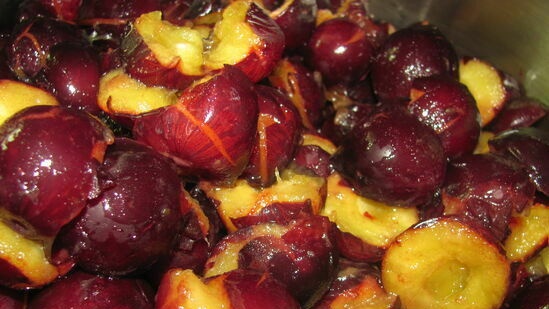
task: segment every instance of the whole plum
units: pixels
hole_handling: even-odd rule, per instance
[[[335,167],[351,184],[361,195],[390,205],[415,206],[428,202],[444,180],[446,165],[446,158],[441,141],[433,130],[398,105],[380,106],[367,117],[363,117],[353,127],[332,159]]]
[[[181,226],[182,212],[185,208],[182,187],[175,165],[162,155],[142,144],[126,138],[120,138],[107,150],[104,163],[99,168],[99,179],[105,188],[100,196],[88,203],[82,214],[61,232],[56,243],[60,250],[65,249],[76,261],[79,266],[91,272],[106,275],[124,275],[143,271],[172,250],[177,243]]]
[[[396,31],[387,38],[375,55],[371,68],[374,91],[380,99],[391,99],[408,98],[412,81],[416,78],[438,74],[445,74],[458,78],[459,59],[453,46],[438,28],[430,24],[415,24]]]

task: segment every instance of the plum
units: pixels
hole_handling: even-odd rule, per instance
[[[256,89],[258,100],[259,114],[257,122],[257,135],[248,164],[241,176],[248,180],[251,185],[258,187],[267,187],[276,182],[276,171],[281,171],[289,164],[292,159],[300,137],[301,127],[299,115],[295,107],[286,95],[279,90],[270,86],[258,85]]]
[[[531,127],[527,127],[503,132],[495,136],[488,141],[490,152],[504,156],[523,165],[533,183],[535,184],[537,190],[546,196],[549,196],[549,163],[546,158],[549,151],[549,133],[541,129]]]
[[[12,31],[10,41],[6,48],[7,60],[10,67],[18,79],[27,82],[32,82],[38,73],[45,68],[51,47],[61,42],[71,42],[87,44],[83,31],[74,24],[51,18],[39,17],[18,24]]]
[[[190,270],[180,269],[171,269],[163,279],[156,296],[156,309],[168,309],[187,308],[191,309],[214,308],[256,309],[254,308],[276,309],[280,308],[297,309],[301,308],[299,304],[284,286],[270,275],[265,273],[248,270],[238,269],[209,278],[203,278],[196,275]]]
[[[99,55],[96,49],[87,44],[85,45],[72,42],[62,42],[50,48],[49,56],[45,67],[43,70],[43,87],[55,95],[61,105],[73,108],[78,108],[93,114],[98,114],[100,110],[97,101],[101,71],[100,70]]]
[[[79,216],[62,230],[56,241],[56,246],[67,253],[81,268],[93,273],[114,276],[119,276],[141,272],[171,251],[177,243],[182,222],[182,212],[188,207],[183,196],[183,186],[174,163],[162,155],[143,144],[130,139],[119,138],[107,150],[103,164],[98,168],[100,181],[105,188],[99,197],[88,202],[87,206]]]
[[[309,60],[312,67],[322,75],[323,82],[328,86],[340,83],[344,84],[348,84],[364,78],[369,72],[370,64],[372,61],[374,53],[374,47],[368,38],[366,32],[357,24],[351,20],[346,18],[333,18],[322,23],[316,27],[308,43],[311,56]]]
[[[504,107],[513,94],[512,90],[506,86],[506,76],[502,71],[487,61],[479,58],[471,57],[462,57],[459,62],[459,81],[465,85],[471,93],[475,100],[480,114],[481,122],[481,127],[487,126]]]
[[[3,209],[27,222],[32,228],[24,233],[46,236],[55,236],[62,227],[76,217],[85,206],[87,200],[95,198],[101,193],[98,183],[98,168],[103,161],[106,148],[115,141],[111,130],[97,119],[84,112],[70,110],[59,106],[38,105],[26,108],[17,113],[1,126],[0,135],[3,147],[0,153],[0,203]]]
[[[480,133],[480,115],[475,100],[466,86],[460,83],[455,79],[446,75],[429,75],[431,76],[417,78],[412,81],[410,101],[407,105],[408,110],[419,119],[434,129],[441,140],[446,156],[451,159],[464,154],[472,153],[477,144]]]
[[[136,139],[149,145],[156,150],[172,158],[180,166],[182,175],[190,179],[200,179],[229,184],[235,181],[241,174],[247,166],[251,153],[252,146],[255,141],[259,111],[255,86],[241,70],[232,66],[227,66],[222,70],[186,89],[175,104],[140,115],[134,119],[133,133]]]
[[[313,130],[319,127],[323,121],[323,111],[325,107],[325,98],[322,86],[315,77],[315,73],[303,63],[302,59],[285,57],[278,62],[271,73],[268,77],[269,84],[274,87],[282,90],[290,99],[298,111],[302,124],[306,129]]]
[[[319,302],[315,303],[312,309],[344,308],[354,306],[361,308],[379,308],[396,309],[400,308],[400,303],[397,295],[385,291],[380,281],[381,274],[379,269],[371,264],[362,262],[356,262],[341,258],[339,270],[328,291]]]
[[[382,260],[381,273],[382,284],[388,292],[397,294],[405,308],[499,308],[503,303],[507,294],[510,281],[511,268],[498,241],[477,222],[462,216],[448,217],[444,216],[420,222],[399,235],[392,243]]]
[[[525,170],[516,162],[498,155],[489,154],[472,154],[450,161],[442,190],[442,200],[445,214],[461,214],[482,222],[499,240],[503,240],[508,232],[509,221],[513,211],[521,211],[526,207],[532,204],[534,199],[535,187]]]
[[[333,227],[326,217],[315,215],[305,215],[283,224],[274,222],[259,223],[238,230],[230,234],[217,243],[210,257],[206,263],[205,276],[210,277],[222,274],[235,269],[245,269],[268,273],[281,282],[298,301],[303,305],[315,302],[326,289],[337,268],[338,256],[333,240]]]
[[[353,260],[375,262],[380,261],[385,250],[396,236],[419,221],[419,211],[414,207],[400,207],[388,205],[358,195],[342,178],[337,172],[328,177],[326,202],[321,214],[326,216],[338,226],[336,243],[341,255]]]
[[[122,43],[127,73],[149,86],[163,86],[171,88],[183,89],[193,81],[207,74],[221,69],[226,65],[236,66],[246,74],[254,83],[267,76],[281,57],[284,47],[284,35],[278,25],[258,6],[253,2],[235,1],[224,7],[220,14],[213,13],[209,18],[204,17],[203,22],[197,19],[195,27],[174,25],[162,19],[161,11],[152,11],[142,15],[133,22],[132,30],[124,38]]]
[[[32,297],[28,305],[28,309],[49,308],[69,308],[96,309],[103,308],[132,309],[137,308],[150,309],[154,308],[154,291],[150,285],[145,281],[141,279],[127,278],[110,278],[91,274],[77,270],[69,274],[55,282]]]
[[[368,116],[361,118],[359,123],[355,124],[337,152],[333,155],[332,160],[336,169],[351,185],[359,194],[371,199],[393,206],[415,206],[429,201],[437,189],[442,185],[446,170],[446,158],[441,141],[433,130],[398,105],[389,105],[379,107]]]
[[[256,188],[243,179],[239,179],[232,186],[221,186],[205,181],[200,181],[198,186],[214,204],[227,230],[233,232],[240,228],[248,226],[248,222],[262,222],[271,217],[271,213],[286,214],[279,216],[275,216],[275,222],[279,222],[285,218],[293,218],[294,213],[298,214],[302,211],[309,213],[318,214],[324,203],[326,195],[326,181],[324,177],[299,173],[289,167],[281,172],[275,184],[264,188]]]
[[[453,45],[436,26],[426,23],[421,24],[414,24],[396,31],[389,35],[377,51],[371,66],[372,81],[374,90],[380,100],[405,98],[409,98],[411,83],[415,78],[438,74],[443,74],[458,78],[458,71],[459,61],[457,53]]]
[[[510,100],[504,105],[502,109],[495,117],[489,125],[488,129],[496,134],[501,133],[507,130],[516,129],[524,127],[529,127],[534,125],[549,113],[549,108],[540,101],[534,98],[521,96]]]

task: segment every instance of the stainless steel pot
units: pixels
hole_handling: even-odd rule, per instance
[[[366,0],[372,13],[376,17],[390,22],[399,27],[404,27],[414,22],[426,20],[438,26],[445,35],[451,40],[462,55],[473,55],[488,60],[498,67],[516,77],[523,83],[528,94],[549,104],[549,1],[545,0],[398,0]]]

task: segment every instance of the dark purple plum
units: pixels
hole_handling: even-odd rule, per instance
[[[279,90],[270,86],[258,85],[256,89],[258,100],[259,112],[257,124],[257,130],[256,141],[252,149],[251,155],[247,166],[242,175],[251,185],[259,187],[266,187],[276,182],[276,171],[284,169],[291,161],[299,140],[301,131],[301,123],[299,115],[295,107],[285,94]]]
[[[400,98],[409,98],[411,83],[415,78],[438,74],[446,74],[457,79],[458,73],[458,56],[453,46],[438,28],[430,24],[415,24],[392,33],[386,40],[375,55],[371,68],[372,79],[374,91],[381,100]]]
[[[114,278],[104,277],[84,272],[78,270],[69,274],[50,285],[33,296],[28,305],[28,309],[42,309],[47,308],[54,309],[69,308],[92,309],[134,309],[138,308],[145,309],[154,308],[154,289],[145,281],[140,279],[128,278]]]
[[[141,272],[171,251],[177,243],[182,222],[182,212],[184,208],[183,186],[174,163],[150,148],[131,139],[119,138],[107,150],[104,162],[99,168],[99,179],[105,188],[99,197],[90,201],[80,216],[62,230],[56,242],[56,247],[66,250],[81,268],[97,274],[118,276]]]
[[[210,199],[205,196],[203,191],[199,190],[196,186],[189,189],[190,196],[187,198],[190,208],[183,216],[184,223],[179,240],[178,245],[168,254],[159,259],[146,273],[147,279],[155,285],[159,284],[162,278],[167,271],[174,268],[191,269],[195,274],[199,275],[203,273],[205,263],[209,256],[212,248],[226,233],[223,226],[215,205]]]
[[[305,66],[301,58],[288,57],[280,60],[268,78],[269,83],[274,87],[282,90],[290,99],[297,109],[300,116],[303,127],[313,130],[319,127],[322,123],[324,119],[325,99],[322,86],[319,82],[314,71]]]
[[[513,130],[505,131],[488,141],[491,152],[505,156],[522,164],[539,192],[549,196],[549,160],[547,160],[549,152],[549,132],[533,127],[526,127]]]
[[[100,109],[97,103],[97,96],[99,89],[99,84],[101,73],[99,53],[89,45],[84,45],[72,42],[64,42],[56,45],[51,48],[47,63],[44,69],[44,87],[50,91],[58,100],[61,105],[86,111],[93,114],[98,114]]]
[[[332,282],[330,288],[320,301],[315,304],[311,309],[323,309],[338,308],[342,305],[347,306],[350,308],[357,307],[359,308],[367,304],[365,307],[394,309],[400,308],[400,304],[397,295],[386,292],[381,285],[381,277],[380,270],[371,264],[362,262],[356,262],[345,259],[341,259],[338,273]]]
[[[326,289],[337,269],[339,256],[334,245],[333,232],[334,227],[326,217],[302,213],[299,217],[286,223],[266,222],[248,226],[231,233],[216,244],[206,265],[205,273],[207,277],[215,276],[224,267],[225,262],[237,266],[236,268],[269,273],[280,282],[303,304],[314,302]]]
[[[33,106],[21,111],[5,122],[0,128],[0,139],[2,146],[0,153],[0,203],[4,211],[20,218],[33,228],[26,228],[24,233],[36,236],[53,236],[80,213],[84,208],[88,199],[96,198],[100,193],[97,170],[103,160],[106,149],[114,140],[112,131],[97,119],[86,113],[57,106]]]
[[[322,132],[332,140],[336,144],[341,144],[342,142],[356,124],[359,123],[361,118],[366,117],[371,113],[372,113],[375,108],[374,104],[353,103],[346,106],[335,108],[333,116],[327,118],[322,127]]]
[[[503,108],[490,123],[487,129],[496,134],[508,130],[532,126],[544,117],[549,114],[549,107],[545,105],[540,101],[534,98],[526,97],[519,97],[512,99],[505,104]]]
[[[509,221],[513,212],[519,212],[533,203],[535,190],[535,186],[522,166],[515,161],[493,154],[471,154],[452,160],[448,165],[446,177],[442,190],[442,200],[445,214],[456,214],[466,216],[483,224],[498,240],[503,240],[508,232]]]
[[[258,108],[255,86],[243,72],[234,66],[227,66],[222,71],[218,72],[202,82],[185,89],[179,98],[177,103],[142,115],[134,120],[133,133],[136,139],[146,143],[158,151],[173,158],[180,167],[183,175],[191,179],[200,179],[229,184],[235,181],[247,166],[257,132]]]
[[[363,117],[353,127],[332,159],[335,167],[360,195],[391,205],[402,206],[415,206],[428,202],[436,191],[443,183],[446,165],[446,157],[440,140],[434,131],[398,105],[389,105],[380,107],[367,117]]]
[[[330,161],[331,155],[319,146],[315,145],[300,145],[296,150],[292,163],[292,168],[297,171],[301,173],[308,174],[315,176],[322,177],[326,177],[330,175],[333,171],[333,167]]]
[[[461,84],[455,79],[447,75],[431,75],[413,80],[411,91],[411,100],[407,106],[408,110],[421,121],[431,127],[437,134],[441,140],[446,156],[450,158],[454,158],[464,154],[472,153],[476,146],[480,135],[480,115],[475,100],[465,85]]]
[[[374,53],[374,48],[367,36],[365,31],[357,24],[350,20],[345,18],[335,18],[324,22],[316,27],[308,43],[308,47],[312,56],[309,59],[312,67],[322,75],[323,82],[328,86],[341,83],[348,84],[364,78],[368,73]]]
[[[40,71],[46,67],[51,47],[62,42],[77,42],[82,44],[86,44],[86,40],[83,33],[77,25],[51,18],[35,18],[19,24],[14,27],[11,34],[11,40],[6,48],[8,64],[19,80],[26,81],[32,81]]]

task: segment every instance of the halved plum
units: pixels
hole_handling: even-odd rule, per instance
[[[180,166],[182,175],[189,178],[206,180],[228,184],[234,182],[247,166],[255,139],[257,130],[258,112],[257,96],[255,90],[255,86],[245,74],[237,68],[232,66],[226,66],[223,70],[204,78],[200,82],[186,89],[179,98],[177,103],[140,115],[134,119],[133,133],[136,139],[149,145],[161,153],[170,157]]]
[[[226,65],[234,65],[243,71],[252,81],[256,82],[267,76],[281,56],[284,48],[284,35],[279,26],[261,8],[251,1],[235,1],[230,3],[220,12],[215,12],[193,20],[193,26],[178,26],[162,19],[162,11],[154,11],[142,15],[133,22],[132,30],[124,39],[122,45],[128,74],[150,86],[163,86],[182,89],[189,85],[193,80],[198,79],[210,72],[220,70]]]
[[[509,287],[511,271],[510,264],[497,240],[484,230],[484,227],[464,217],[438,217],[417,224],[401,234],[394,240],[384,255],[382,262],[382,283],[386,290],[397,295],[405,308],[473,308],[482,309],[499,308],[505,300]]]
[[[271,309],[300,309],[299,304],[287,289],[277,280],[267,273],[238,269],[209,278],[199,277],[190,270],[180,269],[174,269],[169,271],[163,279],[156,296],[156,309],[176,309],[180,308],[195,309],[233,308],[238,309],[254,309],[258,308]]]

